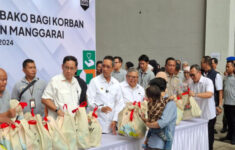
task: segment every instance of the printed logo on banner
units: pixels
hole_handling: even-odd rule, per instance
[[[96,62],[95,58],[95,54],[96,55],[94,50],[84,50],[83,53],[83,69],[86,74],[86,83],[88,84],[93,77],[95,77],[95,60]]]
[[[95,69],[95,51],[88,50],[84,50],[83,53],[83,69]]]
[[[89,7],[89,0],[80,0],[80,4],[82,8],[86,11]]]

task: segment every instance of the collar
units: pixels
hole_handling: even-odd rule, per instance
[[[24,77],[20,80],[24,83],[30,84],[29,83],[26,79],[26,77]],[[31,81],[38,80],[40,79],[35,76],[33,80]]]
[[[101,82],[106,83],[108,83],[103,74],[100,75],[101,81]],[[112,76],[111,77],[109,84],[113,84],[114,82],[114,80]]]
[[[138,82],[134,88],[133,88],[129,85],[127,81],[124,81],[124,86],[126,87],[130,87],[132,89],[136,89],[137,88],[138,90],[139,87]]]
[[[69,84],[70,82],[69,83],[67,79],[66,79],[63,73],[61,75],[61,81],[67,81]],[[74,84],[76,81],[75,77],[72,77],[71,84]]]
[[[179,78],[177,75],[173,74],[173,76],[170,76],[168,72],[165,72],[168,78],[176,78],[174,77]]]
[[[143,74],[147,74],[150,70],[148,69],[144,72],[140,69],[139,68],[139,72]]]
[[[121,71],[121,69],[117,70],[119,71],[113,70],[114,73],[120,73]]]
[[[201,76],[198,83],[202,83],[203,82],[205,77],[204,78],[201,74]]]

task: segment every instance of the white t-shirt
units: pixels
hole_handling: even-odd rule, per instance
[[[202,111],[201,119],[202,118],[208,120],[210,120],[216,117],[216,111],[214,99],[214,94],[212,97],[208,98],[200,98],[196,97],[195,99],[200,107]],[[189,85],[190,90],[194,92],[195,93],[199,93],[210,92],[214,93],[214,88],[212,80],[208,78],[201,76],[201,77],[198,83],[191,82]]]

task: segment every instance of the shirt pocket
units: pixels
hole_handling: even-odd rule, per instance
[[[68,103],[70,101],[71,97],[71,95],[68,89],[58,89],[58,101],[64,103],[67,101]]]

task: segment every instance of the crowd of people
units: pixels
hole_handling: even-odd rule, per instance
[[[24,113],[34,110],[35,114],[39,114],[42,116],[48,115],[55,118],[64,115],[63,108],[64,104],[67,104],[69,112],[73,115],[72,110],[76,109],[85,100],[88,104],[87,111],[92,110],[97,107],[98,119],[102,127],[102,132],[105,134],[109,133],[116,134],[117,125],[119,112],[122,110],[127,102],[141,101],[148,100],[148,120],[140,116],[149,129],[146,139],[143,146],[146,150],[165,149],[171,149],[175,128],[177,115],[177,107],[174,101],[176,97],[181,97],[182,93],[188,91],[190,96],[193,96],[202,110],[201,118],[208,120],[208,133],[209,149],[213,150],[214,135],[217,131],[215,130],[216,116],[221,114],[224,108],[224,119],[223,117],[224,126],[221,132],[227,132],[227,136],[220,140],[230,140],[231,144],[235,144],[235,94],[234,90],[235,86],[235,78],[234,73],[235,57],[227,57],[226,69],[224,73],[219,72],[216,68],[218,60],[205,55],[201,60],[201,65],[195,64],[189,65],[187,61],[182,62],[172,57],[166,59],[164,67],[161,67],[156,60],[149,60],[148,55],[141,55],[138,60],[138,66],[135,68],[133,63],[129,61],[125,63],[125,69],[123,69],[123,59],[119,56],[105,56],[102,61],[97,61],[96,66],[96,77],[93,78],[88,85],[79,76],[75,76],[78,64],[77,59],[73,56],[65,56],[62,63],[62,73],[55,76],[47,83],[37,77],[36,63],[31,59],[27,59],[23,61],[22,66],[25,76],[15,84],[11,94],[6,90],[7,78],[6,68],[0,68],[0,123],[14,124],[11,118],[16,117],[16,113],[14,108],[10,108],[10,99],[16,99],[22,102],[27,102],[28,106],[24,109]]]

